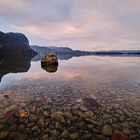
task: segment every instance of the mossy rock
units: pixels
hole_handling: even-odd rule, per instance
[[[42,58],[41,63],[42,66],[51,65],[58,65],[58,59],[56,55],[54,54],[50,54],[46,55]]]
[[[41,63],[41,65],[42,69],[43,69],[50,73],[56,72],[58,67],[58,60],[56,55],[54,54],[49,54],[47,55],[46,55],[42,58]]]
[[[49,65],[45,67],[42,67],[42,69],[43,69],[50,73],[53,73],[57,71],[58,65]]]

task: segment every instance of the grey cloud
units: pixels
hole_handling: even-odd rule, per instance
[[[13,21],[16,25],[16,23],[25,24],[31,23],[34,24],[39,24],[44,23],[44,21],[48,23],[49,22],[61,22],[66,20],[70,18],[70,8],[71,2],[66,0],[55,1],[53,0],[41,0],[41,2],[40,2],[36,0],[23,0],[23,6],[20,10],[19,8],[15,9],[11,9],[7,10],[0,7],[1,18],[6,18],[4,19],[10,22],[8,23],[13,23]]]
[[[86,49],[84,47],[80,48],[81,44],[88,44],[90,50],[98,47],[101,48],[110,48],[118,45],[115,43],[122,44],[126,43],[127,41],[132,40],[130,44],[139,43],[140,37],[140,4],[139,0],[77,0],[40,0],[42,1],[34,0],[19,0],[18,6],[10,6],[11,2],[7,0],[7,4],[0,0],[1,3],[0,8],[0,20],[3,25],[0,25],[1,28],[7,31],[8,29],[15,31],[23,32],[29,36],[31,43],[35,44],[35,43],[39,44],[48,45],[49,43],[57,45],[70,45],[74,48]],[[127,44],[127,45],[129,49],[129,45]],[[120,45],[120,47],[124,47]],[[12,1],[18,1],[14,0]]]

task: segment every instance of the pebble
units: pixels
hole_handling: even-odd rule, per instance
[[[31,113],[35,113],[36,111],[36,106],[33,106],[31,110]]]
[[[129,128],[125,128],[123,131],[124,134],[126,135],[130,135],[131,133],[130,129]]]
[[[53,119],[57,120],[58,121],[64,122],[64,118],[63,115],[64,115],[62,111],[59,111],[52,113],[52,115],[51,115]]]
[[[21,124],[19,125],[19,129],[24,129],[25,127],[25,125]]]
[[[69,119],[73,118],[72,117],[72,114],[71,113],[67,111],[68,112],[64,112],[64,117],[68,118]]]
[[[0,124],[0,128],[1,130],[4,126],[4,124]]]
[[[106,137],[103,135],[96,135],[96,137],[92,140],[96,139],[94,140],[106,140]]]
[[[79,104],[75,104],[73,107],[73,109],[78,110],[80,106]]]
[[[40,118],[37,123],[38,126],[40,127],[44,127],[45,124],[44,119]]]
[[[43,114],[46,118],[47,117],[49,116],[49,113],[46,111],[44,111]]]
[[[52,136],[48,139],[51,140],[56,140],[58,139],[54,136]]]
[[[30,114],[29,120],[35,122],[33,121],[37,121],[38,120],[38,116],[37,116],[34,114]]]
[[[84,112],[88,111],[88,110],[85,106],[81,105],[83,106],[80,106],[80,110]]]
[[[61,137],[63,138],[67,138],[69,134],[67,129],[63,129],[65,130],[63,131]]]
[[[79,136],[78,132],[73,133],[69,134],[70,139],[75,140],[76,138],[77,140]]]
[[[49,140],[49,138],[48,134],[46,134],[42,136],[42,140]]]
[[[39,129],[38,126],[34,126],[30,129],[32,129],[32,131],[38,130]]]
[[[0,139],[6,139],[8,137],[9,131],[0,131]]]
[[[105,124],[103,128],[102,133],[106,136],[111,136],[112,134],[112,129],[109,125]]]
[[[19,134],[17,135],[15,140],[27,140],[27,135],[25,134]]]

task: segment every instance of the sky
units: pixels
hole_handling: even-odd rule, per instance
[[[76,50],[78,49],[81,50],[110,50],[133,49],[140,49],[140,0],[0,0],[0,31],[7,32],[20,32],[25,34],[28,38],[31,45],[50,46],[56,46],[69,47]]]

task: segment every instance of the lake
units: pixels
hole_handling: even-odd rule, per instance
[[[109,140],[118,134],[125,139],[136,140],[140,140],[140,57],[125,57],[93,56],[85,56],[81,57],[75,57],[65,60],[59,60],[58,67],[48,70],[42,69],[40,61],[32,61],[30,65],[30,59],[24,62],[17,59],[18,63],[14,63],[9,66],[9,59],[7,61],[8,65],[4,65],[0,71],[1,75],[0,92],[0,139],[19,140],[49,140],[64,139],[97,140]]]

